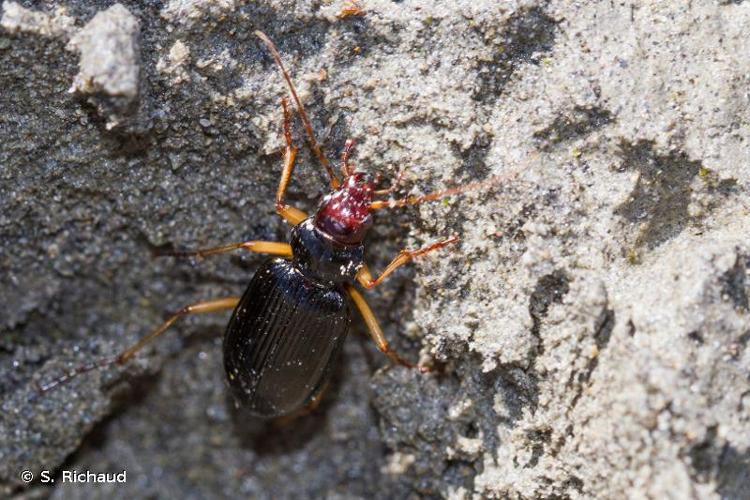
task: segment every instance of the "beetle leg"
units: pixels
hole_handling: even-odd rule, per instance
[[[353,285],[345,284],[346,289],[360,313],[368,328],[369,333],[372,339],[376,344],[379,350],[385,354],[396,363],[409,368],[416,368],[416,365],[405,360],[396,352],[391,349],[378,322],[369,306],[360,292]]]
[[[158,255],[163,256],[186,257],[196,257],[203,258],[210,255],[229,252],[238,249],[242,249],[253,252],[292,257],[292,252],[291,247],[288,243],[267,241],[250,240],[250,241],[228,244],[219,246],[189,251],[177,251],[163,252]]]
[[[117,356],[116,361],[119,364],[123,364],[130,360],[135,353],[148,343],[156,338],[166,331],[178,318],[191,314],[207,313],[230,309],[234,309],[238,304],[240,297],[233,296],[225,298],[199,302],[183,307],[171,316],[158,328],[142,338],[135,344],[127,349]]]
[[[416,250],[403,250],[398,254],[378,277],[377,279],[373,279],[368,267],[364,265],[357,274],[356,279],[363,287],[370,289],[382,283],[384,279],[399,267],[417,257],[432,251],[437,250],[447,245],[458,241],[459,237],[455,235],[448,238],[433,243]]]
[[[40,392],[46,392],[70,380],[76,376],[86,372],[116,364],[122,365],[126,363],[141,349],[147,344],[165,332],[179,317],[191,314],[215,312],[235,308],[241,297],[228,297],[220,299],[198,302],[184,307],[175,313],[157,328],[130,347],[115,356],[105,358],[96,362],[82,365],[51,381],[38,387]]]
[[[294,164],[298,150],[294,144],[292,139],[290,127],[290,117],[286,98],[282,98],[281,103],[284,117],[283,124],[284,133],[286,144],[284,156],[284,165],[279,185],[276,196],[276,207],[277,213],[285,219],[290,225],[296,225],[307,217],[305,213],[300,210],[285,204],[284,199],[286,190],[294,168]]]

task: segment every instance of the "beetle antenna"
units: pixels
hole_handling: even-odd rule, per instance
[[[261,31],[257,30],[254,33],[264,44],[271,54],[288,86],[291,95],[295,103],[307,135],[310,146],[316,156],[326,170],[330,180],[331,186],[335,189],[339,187],[340,182],[336,176],[330,163],[324,154],[315,138],[314,133],[307,114],[301,101],[298,96],[296,89],[287,71],[284,66],[280,55],[275,45],[268,36]]]
[[[438,191],[419,196],[410,196],[396,200],[379,200],[373,201],[370,205],[370,209],[374,210],[385,208],[394,208],[415,205],[436,200],[447,197],[491,187],[506,179],[504,176],[494,176],[487,180],[469,183],[452,188]]]
[[[354,172],[349,163],[349,159],[351,151],[355,143],[355,139],[351,138],[346,141],[341,157],[342,170],[345,176],[350,176]]]
[[[372,210],[410,206],[432,201],[451,196],[459,195],[468,192],[490,188],[502,182],[510,181],[519,174],[522,169],[521,167],[507,174],[494,176],[482,181],[471,182],[447,189],[433,192],[418,196],[408,196],[404,198],[395,200],[377,200],[372,202],[369,208]]]
[[[68,382],[77,376],[91,371],[101,369],[116,363],[118,362],[118,356],[108,357],[94,362],[81,365],[72,369],[59,377],[52,380],[43,384],[36,383],[38,393],[45,393],[50,391],[55,388]]]

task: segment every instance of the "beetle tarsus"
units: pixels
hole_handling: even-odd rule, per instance
[[[41,384],[38,382],[34,382],[38,392],[43,394],[55,388],[68,382],[77,376],[97,369],[101,369],[111,365],[117,362],[117,357],[107,357],[92,363],[84,364],[70,370],[61,376],[45,384]]]

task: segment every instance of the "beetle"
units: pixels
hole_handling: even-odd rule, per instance
[[[485,186],[488,182],[469,183],[456,188],[395,200],[375,199],[394,192],[402,178],[400,174],[390,188],[377,190],[375,178],[353,168],[348,159],[355,141],[347,140],[341,158],[342,179],[338,178],[315,138],[309,118],[274,43],[263,32],[255,31],[256,35],[269,51],[286,83],[305,131],[310,148],[326,171],[332,191],[323,198],[313,216],[285,203],[285,193],[293,171],[298,150],[292,139],[288,101],[281,99],[285,145],[282,174],[276,195],[276,212],[292,226],[290,243],[253,240],[187,252],[168,252],[177,257],[202,257],[238,250],[275,255],[260,266],[241,297],[229,297],[199,302],[183,307],[157,328],[117,355],[77,368],[38,388],[46,392],[80,374],[114,364],[123,365],[145,346],[161,335],[181,316],[234,309],[223,339],[224,366],[231,391],[250,413],[265,418],[286,416],[318,405],[351,324],[350,303],[358,310],[378,348],[396,363],[411,368],[416,367],[391,349],[372,311],[354,283],[369,289],[378,285],[397,268],[417,257],[458,241],[455,235],[414,250],[402,250],[377,278],[373,277],[364,261],[365,237],[372,223],[372,212],[376,209],[414,205]]]

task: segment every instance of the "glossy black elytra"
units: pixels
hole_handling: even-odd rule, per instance
[[[282,175],[276,197],[276,211],[293,226],[290,243],[249,241],[189,252],[172,252],[176,256],[205,256],[240,249],[280,256],[265,262],[255,274],[243,296],[199,302],[182,308],[158,328],[118,355],[79,367],[39,388],[46,391],[82,373],[114,364],[125,364],[143,347],[163,333],[180,317],[189,314],[234,309],[224,337],[224,363],[230,387],[239,400],[253,413],[262,417],[275,417],[289,414],[318,403],[350,325],[349,302],[358,309],[379,349],[399,364],[413,367],[390,348],[370,308],[354,285],[354,280],[367,289],[378,285],[397,268],[416,257],[457,241],[456,235],[415,250],[402,250],[377,279],[373,279],[364,261],[364,240],[371,223],[373,210],[417,204],[488,185],[493,180],[463,185],[453,189],[395,200],[375,200],[376,196],[387,195],[396,189],[399,179],[388,189],[376,190],[374,180],[367,174],[355,171],[348,161],[353,140],[347,141],[342,156],[343,179],[339,180],[315,139],[308,117],[274,44],[265,34],[257,30],[256,34],[269,50],[287,84],[306,133],[311,149],[327,172],[332,190],[321,202],[314,216],[308,217],[301,211],[285,203],[285,193],[292,173],[297,152],[290,132],[290,115],[286,99],[281,101],[284,116],[283,129],[286,143]]]

